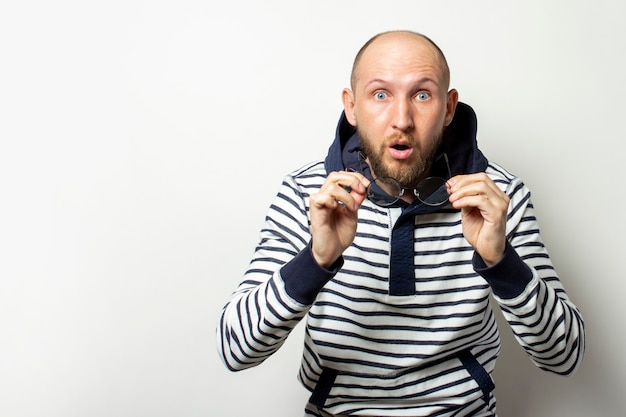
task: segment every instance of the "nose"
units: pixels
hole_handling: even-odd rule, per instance
[[[395,102],[394,110],[393,127],[404,132],[410,130],[414,127],[413,110],[411,104],[408,100],[402,99]]]

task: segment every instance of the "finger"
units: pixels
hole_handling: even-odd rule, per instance
[[[451,202],[454,208],[463,210],[464,216],[474,216],[478,215],[483,218],[484,221],[494,224],[499,224],[506,221],[509,201],[499,198],[490,198],[483,194],[478,195],[466,196]]]
[[[310,204],[312,208],[319,209],[325,209],[323,208],[333,209],[337,207],[338,203],[337,199],[336,199],[331,195],[327,193],[317,193],[310,196]]]
[[[322,208],[333,209],[340,207],[345,208],[355,212],[360,205],[360,201],[358,202],[353,196],[353,194],[359,195],[357,192],[345,190],[345,187],[335,183],[326,185],[319,193],[311,195],[311,206],[318,209],[324,209]]]
[[[334,183],[333,182],[338,184],[345,188],[349,192],[355,191],[362,194],[366,193],[366,189],[369,184],[369,180],[361,174],[354,172],[343,171],[331,173],[328,178],[326,182]]]
[[[449,199],[453,206],[458,209],[467,208],[476,208],[485,214],[490,213],[493,215],[503,215],[507,212],[510,201],[509,197],[500,190],[496,191],[490,187],[483,184],[479,185],[471,184],[459,189],[450,195]]]
[[[450,178],[446,183],[447,186],[451,193],[457,192],[473,185],[479,184],[483,179],[477,174],[471,174],[469,175],[461,175]]]
[[[468,175],[454,177],[447,181],[447,188],[450,195],[450,200],[455,201],[463,197],[479,195],[484,195],[491,199],[508,199],[505,193],[484,173]]]
[[[362,174],[342,171],[343,172],[334,172],[329,175],[326,181],[320,190],[320,193],[325,193],[330,195],[338,202],[355,210],[358,208],[364,199],[369,182]]]

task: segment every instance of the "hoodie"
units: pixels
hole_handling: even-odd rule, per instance
[[[584,327],[582,317],[565,292],[541,240],[528,189],[519,178],[484,157],[476,145],[476,116],[470,107],[459,102],[452,123],[445,129],[440,151],[447,153],[452,175],[485,172],[511,199],[507,220],[507,247],[504,258],[496,265],[487,267],[463,236],[460,212],[446,203],[434,208],[417,202],[382,208],[366,199],[361,206],[355,241],[328,270],[317,264],[312,256],[309,211],[310,195],[320,190],[329,172],[358,166],[359,142],[353,127],[341,115],[335,138],[324,161],[315,161],[286,176],[265,220],[258,245],[243,279],[222,311],[218,328],[218,350],[227,368],[237,370],[255,367],[277,351],[298,323],[306,317],[306,328],[299,380],[311,393],[306,415],[331,415],[412,416],[419,415],[458,416],[495,415],[492,374],[501,343],[490,301],[492,293],[521,346],[539,368],[559,374],[571,374],[580,365],[584,350]]]

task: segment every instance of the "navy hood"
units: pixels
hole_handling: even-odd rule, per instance
[[[438,153],[447,153],[452,176],[463,174],[470,174],[485,171],[489,162],[478,148],[476,136],[477,132],[477,120],[475,112],[468,104],[458,102],[452,122],[445,128],[441,145]],[[338,123],[334,140],[330,147],[325,162],[325,166],[327,173],[344,170],[349,167],[359,171],[358,151],[361,149],[358,136],[354,127],[348,123],[343,111]]]

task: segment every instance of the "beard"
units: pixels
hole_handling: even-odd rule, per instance
[[[373,174],[377,177],[387,177],[392,178],[399,182],[403,187],[411,188],[416,186],[419,181],[425,176],[430,169],[435,158],[443,136],[443,129],[433,140],[429,141],[427,146],[421,146],[415,138],[410,135],[397,135],[387,138],[379,144],[381,146],[376,146],[376,141],[371,139],[357,127],[357,132],[359,136],[361,146],[367,158],[367,161]],[[384,162],[383,158],[387,151],[389,143],[394,142],[400,138],[404,139],[411,143],[414,149],[413,153],[409,159],[403,161],[399,161],[393,166]]]

